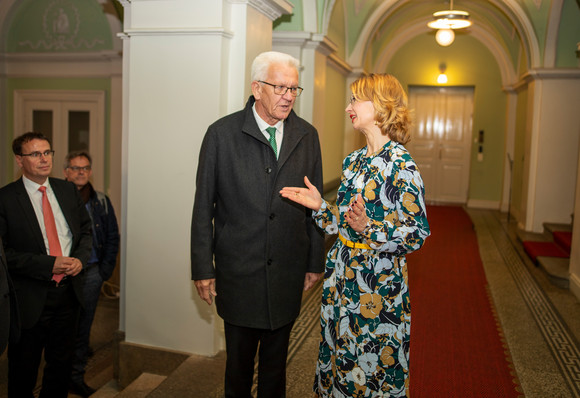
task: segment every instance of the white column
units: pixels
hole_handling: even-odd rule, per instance
[[[123,105],[123,184],[122,275],[121,327],[125,332],[126,342],[191,353],[211,355],[223,348],[220,321],[213,308],[200,300],[190,279],[190,227],[199,149],[207,127],[217,119],[242,107],[249,92],[249,66],[257,53],[271,49],[272,20],[292,8],[283,0],[238,1],[228,0],[125,0]]]
[[[530,122],[530,144],[526,153],[529,160],[529,169],[524,177],[530,178],[524,186],[527,190],[525,229],[529,231],[542,232],[544,223],[570,223],[574,207],[576,180],[574,173],[578,163],[578,147],[579,143],[578,130],[580,123],[580,76],[578,70],[540,70],[533,73],[534,82],[530,91],[529,124]]]

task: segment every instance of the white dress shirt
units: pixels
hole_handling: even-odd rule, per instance
[[[283,138],[283,134],[284,122],[285,121],[281,120],[277,123],[275,125],[271,126],[260,117],[255,108],[255,102],[252,107],[253,113],[257,123],[260,130],[269,142],[270,134],[265,130],[269,127],[276,127],[276,135],[277,153],[277,157],[279,157],[280,152]]]
[[[41,186],[45,186],[48,199],[54,216],[60,244],[63,257],[64,256],[69,256],[72,245],[72,234],[52,189],[47,178],[46,182]],[[48,240],[44,223],[44,218],[42,208],[42,194],[39,190],[40,185],[24,176],[22,176],[23,182],[34,209],[36,216],[42,232],[47,253],[49,253],[49,247]]]

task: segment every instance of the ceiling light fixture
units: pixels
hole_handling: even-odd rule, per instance
[[[428,23],[428,26],[433,29],[437,29],[436,42],[442,46],[449,46],[453,41],[455,35],[453,31],[455,29],[460,29],[468,27],[472,25],[472,23],[469,19],[469,13],[465,11],[453,10],[453,0],[450,0],[450,9],[436,12],[433,15],[434,20]]]

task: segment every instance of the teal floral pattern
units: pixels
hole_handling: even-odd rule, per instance
[[[343,161],[343,172],[335,206],[324,201],[320,210],[313,213],[316,223],[329,234],[339,234],[348,241],[367,245],[372,248],[348,248],[339,238],[329,252],[324,276],[321,318],[321,337],[314,389],[315,396],[339,398],[348,397],[409,397],[410,302],[405,254],[419,249],[430,234],[424,200],[424,185],[417,166],[402,144],[390,141],[378,153],[368,156],[366,147],[352,153]],[[350,228],[343,216],[359,194],[365,199],[369,224],[361,234]]]

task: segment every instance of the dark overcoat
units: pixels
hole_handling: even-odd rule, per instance
[[[51,280],[55,257],[47,253],[40,225],[22,179],[19,179],[0,189],[0,236],[2,236],[9,272],[15,288],[22,328],[27,329],[36,324],[44,307]],[[85,267],[92,248],[92,230],[90,218],[83,202],[74,184],[60,179],[50,178],[50,184],[72,234],[72,244],[70,256],[79,259]],[[84,273],[80,272],[72,281],[78,302],[82,304],[82,293]]]
[[[313,223],[310,210],[281,197],[278,192],[285,186],[304,186],[304,175],[322,192],[322,171],[320,145],[316,129],[292,111],[284,123],[284,133],[278,161],[268,142],[258,127],[252,109],[254,98],[250,97],[244,109],[218,120],[208,128],[200,151],[191,234],[191,263],[193,280],[216,278],[216,304],[218,313],[226,322],[239,326],[274,330],[295,320],[299,313],[306,272],[323,272],[324,256],[324,241],[322,233]]]

